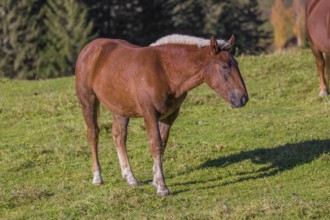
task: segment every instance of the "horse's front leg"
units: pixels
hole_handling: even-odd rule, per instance
[[[170,130],[171,127],[177,117],[179,113],[179,109],[178,109],[166,118],[159,121],[158,124],[161,138],[162,142],[162,154],[161,158],[163,159],[165,150],[169,136]],[[157,180],[155,175],[152,184],[153,186],[157,188]]]
[[[153,169],[154,177],[153,184],[157,189],[157,195],[161,196],[165,196],[169,195],[170,192],[165,183],[165,180],[163,172],[162,161],[163,145],[160,133],[158,124],[159,116],[157,112],[153,109],[144,112],[144,118],[145,124],[149,138],[151,154],[152,154],[154,161]]]
[[[114,143],[116,147],[117,152],[123,178],[125,178],[129,186],[137,186],[138,182],[134,176],[131,169],[127,154],[126,147],[127,129],[129,121],[129,118],[114,114],[113,115],[112,134]]]

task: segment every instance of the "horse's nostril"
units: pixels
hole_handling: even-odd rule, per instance
[[[243,96],[241,99],[241,105],[244,105],[245,101],[245,97]]]
[[[245,95],[243,95],[241,99],[241,105],[245,105],[247,103],[248,99],[249,98]]]
[[[247,93],[242,92],[238,90],[234,90],[229,94],[229,98],[228,102],[230,103],[231,107],[235,108],[242,107],[248,102],[248,97]]]

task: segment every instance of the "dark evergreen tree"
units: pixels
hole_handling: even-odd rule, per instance
[[[134,1],[122,0],[102,0],[98,1],[90,0],[82,0],[87,4],[89,9],[88,14],[89,18],[94,21],[93,33],[97,34],[101,37],[110,38],[120,38],[128,40],[131,40],[132,36],[137,33],[138,30],[140,30],[140,25],[137,21],[137,13],[142,10],[140,6],[138,0]]]
[[[40,27],[38,26],[39,16],[39,9],[35,7],[38,1],[32,0],[1,0],[0,5],[0,76],[4,76],[13,78],[28,79],[33,79],[37,74],[36,72],[40,63],[39,52],[40,46],[38,41],[41,31]]]
[[[141,9],[137,14],[137,18],[135,21],[135,26],[140,26],[139,30],[136,30],[134,42],[136,42],[141,45],[148,45],[153,42],[159,38],[169,34],[172,34],[175,28],[173,20],[173,10],[175,6],[175,2],[167,0],[140,0],[139,5]]]
[[[112,17],[115,16],[114,13],[115,11],[120,9],[121,8],[120,3],[126,3],[126,1],[114,0],[97,0],[99,1],[91,0],[80,0],[83,2],[87,5],[88,9],[88,14],[89,20],[93,20],[94,24],[92,32],[95,34],[97,34],[101,37],[109,38],[112,34],[111,33],[113,30],[113,24]]]
[[[1,0],[0,8],[0,76],[27,79],[44,78],[65,76],[74,74],[74,68],[77,56],[84,45],[98,35],[99,37],[118,38],[124,39],[139,45],[147,45],[163,36],[174,33],[186,34],[208,38],[213,34],[220,38],[229,38],[231,34],[235,35],[237,48],[236,52],[241,53],[245,52],[254,54],[262,51],[262,42],[269,37],[267,33],[263,31],[262,26],[264,22],[261,18],[257,0],[168,0],[37,0]]]
[[[175,23],[175,27],[178,33],[186,34],[196,36],[204,36],[205,34],[204,30],[205,28],[206,21],[205,8],[203,7],[206,1],[194,0],[185,0],[183,1],[179,1],[176,6],[175,9],[175,15],[174,19]],[[206,36],[204,37],[208,37],[210,36]]]
[[[133,1],[129,0],[106,0],[101,1],[83,0],[89,7],[89,18],[94,20],[95,25],[93,32],[99,34],[100,37],[115,38],[121,38],[140,45],[148,45],[156,39],[172,32],[174,28],[174,25],[172,17],[173,9],[175,5],[174,1],[162,0],[137,0]]]
[[[73,0],[48,0],[44,12],[45,17],[44,20],[44,24],[46,29],[46,33],[44,39],[45,44],[43,50],[43,60],[39,77],[44,78],[64,76],[73,75],[74,73],[75,62],[80,51],[86,43],[92,39],[91,32],[94,23],[87,21],[87,10],[83,4]]]
[[[267,45],[267,41],[263,41],[264,45],[261,44],[261,40],[266,40],[270,38],[269,33],[262,29],[262,24],[266,21],[261,18],[261,13],[258,8],[258,0],[249,0],[244,3],[241,3],[237,0],[226,0],[221,2],[223,7],[216,26],[217,34],[223,38],[227,39],[233,34],[236,40],[235,43],[235,47],[233,52],[238,54],[243,53],[255,54],[260,52],[264,50],[266,45]]]

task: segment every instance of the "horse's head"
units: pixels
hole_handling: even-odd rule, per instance
[[[211,50],[211,57],[205,72],[204,75],[204,80],[208,85],[225,99],[233,108],[242,107],[247,103],[248,99],[248,94],[236,60],[229,52],[231,46],[234,42],[234,37],[232,36],[227,42],[226,46],[219,46],[217,41],[215,37],[212,37],[210,42]]]

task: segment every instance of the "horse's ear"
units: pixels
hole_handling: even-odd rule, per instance
[[[210,41],[211,50],[213,54],[214,55],[218,54],[220,51],[220,50],[217,40],[215,36],[212,36],[211,40]]]
[[[232,47],[235,41],[235,39],[234,35],[231,35],[230,39],[227,41]]]

